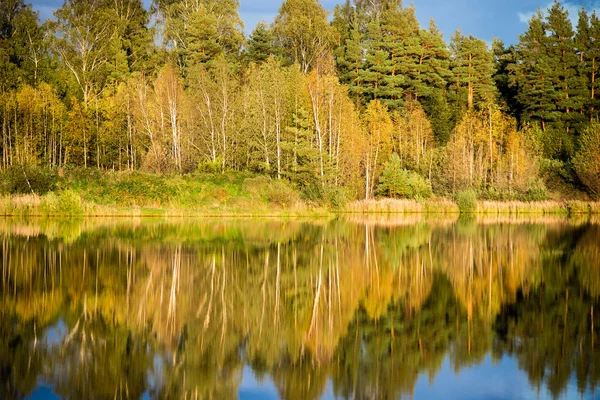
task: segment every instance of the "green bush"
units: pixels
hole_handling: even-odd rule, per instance
[[[490,185],[482,189],[477,192],[477,198],[479,199],[493,201],[511,201],[516,200],[517,196],[517,192],[506,190],[500,190]]]
[[[44,196],[40,206],[43,213],[50,215],[79,215],[83,213],[83,206],[81,198],[77,193],[72,190],[65,190],[58,194],[51,192]]]
[[[386,162],[384,168],[377,191],[379,195],[387,196],[395,198],[426,199],[430,198],[432,194],[432,188],[430,183],[416,172],[408,170],[402,168],[402,164],[398,155],[394,153],[387,164]]]
[[[55,190],[58,177],[54,171],[37,167],[29,166],[13,166],[6,169],[1,176],[3,184],[3,192],[10,194],[31,194],[32,190],[36,194],[43,195],[51,191]]]
[[[298,202],[299,198],[298,194],[294,190],[287,182],[282,181],[278,180],[273,180],[269,186],[267,193],[267,199],[270,203],[275,204],[284,208],[293,207]]]
[[[591,211],[590,205],[586,202],[578,201],[574,200],[576,201],[571,201],[567,203],[567,207],[569,214],[569,215],[584,214],[589,214]]]
[[[310,177],[310,178],[298,181],[297,183],[300,189],[301,198],[308,201],[313,202],[320,203],[324,201],[325,195],[325,191],[322,183],[319,178],[315,177]]]
[[[532,183],[526,193],[522,196],[522,200],[525,201],[534,202],[547,200],[548,196],[548,191],[544,183],[541,179],[537,179],[533,184]]]
[[[591,194],[600,198],[600,123],[593,123],[585,130],[581,137],[579,142],[580,148],[573,160],[573,163],[577,174],[582,183],[586,186]]]
[[[344,188],[338,187],[325,187],[325,196],[330,206],[336,209],[338,209],[343,207],[350,202],[351,196],[348,190]]]
[[[456,193],[455,199],[459,208],[461,214],[472,213],[476,211],[477,207],[477,194],[474,190],[470,189],[468,190],[460,191]]]
[[[221,159],[219,156],[216,161],[204,161],[198,164],[197,171],[201,173],[216,173],[220,172],[222,168],[222,164]]]
[[[247,193],[252,197],[257,197],[268,202],[285,208],[294,206],[299,200],[299,196],[287,181],[279,180],[274,180],[267,176],[259,176],[245,179],[242,185],[242,190]]]

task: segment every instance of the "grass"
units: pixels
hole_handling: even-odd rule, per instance
[[[326,199],[320,203],[302,200],[302,196],[291,184],[264,176],[245,173],[211,174],[193,174],[181,176],[153,175],[135,171],[129,172],[102,172],[95,170],[75,170],[57,180],[54,190],[41,196],[33,194],[21,195],[0,195],[0,216],[121,216],[132,217],[151,216],[164,217],[207,216],[267,216],[290,217],[301,216],[314,217],[337,214],[394,214],[457,215],[461,213],[473,213],[486,216],[549,215],[559,216],[600,215],[600,203],[580,200],[566,201],[521,202],[517,201],[479,201],[469,193],[457,194],[456,201],[445,198],[433,198],[428,200],[384,199],[363,200],[331,206]]]
[[[469,210],[462,212],[487,216],[504,215],[510,216],[527,215],[536,215],[541,216],[545,215],[560,216],[589,215],[600,215],[600,202],[568,201],[563,202],[553,201],[530,202],[512,201],[477,201],[473,210],[470,198],[467,204],[462,206]],[[346,206],[343,211],[349,213],[372,214],[409,214],[413,213],[434,214],[460,214],[461,210],[458,204],[451,200],[442,198],[421,202],[410,200],[383,199],[353,202]]]
[[[57,182],[56,189],[42,196],[33,194],[23,195],[0,195],[0,215],[7,216],[154,216],[214,216],[229,215],[252,216],[264,215],[283,216],[312,216],[329,214],[328,209],[317,204],[308,205],[300,199],[300,195],[289,183],[272,179],[268,177],[241,173],[217,174],[197,174],[181,176],[170,176],[147,174],[139,172],[101,172],[93,170],[72,171]]]
[[[346,213],[377,214],[410,214],[414,213],[435,214],[455,214],[459,213],[458,205],[451,201],[443,198],[424,201],[420,202],[416,200],[402,199],[394,199],[384,198],[386,199],[363,200],[352,202],[345,206],[342,211]]]

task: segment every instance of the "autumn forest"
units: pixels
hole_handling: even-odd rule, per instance
[[[428,26],[420,26],[413,7],[396,0],[348,0],[328,13],[317,0],[284,0],[273,23],[260,23],[246,36],[236,0],[154,0],[148,11],[139,0],[66,0],[50,20],[42,21],[25,0],[9,0],[0,2],[0,169],[90,169],[176,175],[248,172],[287,182],[301,193],[342,190],[351,199],[368,199],[378,196],[421,198],[472,190],[481,198],[497,200],[542,200],[577,192],[592,199],[600,194],[600,16],[582,9],[574,20],[559,2],[533,16],[515,44],[507,47],[497,39],[490,44],[461,30],[441,33],[432,19]]]

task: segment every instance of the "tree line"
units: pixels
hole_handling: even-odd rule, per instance
[[[488,198],[544,199],[548,194],[546,186],[558,180],[585,189],[594,196],[600,193],[600,141],[598,79],[600,51],[600,19],[582,8],[574,28],[564,7],[556,0],[549,10],[536,12],[516,45],[508,47],[495,38],[491,50],[483,40],[457,30],[447,43],[433,20],[426,29],[418,23],[413,5],[405,7],[400,0],[349,0],[335,7],[332,19],[317,0],[284,0],[273,23],[260,22],[247,38],[244,34],[238,0],[155,0],[147,11],[140,0],[65,0],[52,19],[41,23],[38,16],[24,0],[7,0],[0,5],[0,74],[1,168],[36,166],[47,168],[74,167],[171,173],[250,171],[288,180],[306,193],[332,188],[342,190],[353,198],[370,198],[377,195],[419,198],[471,189]]]

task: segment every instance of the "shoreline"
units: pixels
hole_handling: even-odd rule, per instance
[[[342,207],[336,208],[303,204],[289,208],[281,208],[275,205],[263,204],[252,211],[238,208],[228,208],[226,204],[219,204],[215,207],[207,208],[151,206],[139,207],[97,204],[83,200],[79,195],[71,192],[66,198],[53,194],[45,196],[30,195],[0,196],[0,217],[80,217],[101,218],[162,217],[184,218],[188,217],[203,218],[327,218],[339,216],[382,215],[398,216],[403,215],[423,215],[432,216],[455,215],[492,216],[571,216],[600,215],[600,202],[575,200],[530,202],[516,201],[493,201],[483,200],[477,201],[475,209],[470,212],[461,212],[457,203],[447,198],[441,198],[424,201],[392,199],[388,198],[373,200],[352,202]]]

